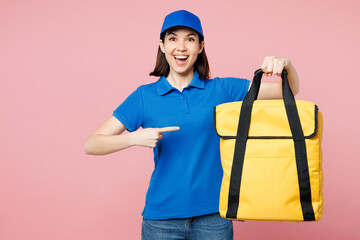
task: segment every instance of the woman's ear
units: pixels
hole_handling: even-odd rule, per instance
[[[165,53],[163,41],[160,39],[159,41],[159,45],[162,52]]]
[[[205,43],[203,40],[199,45],[200,45],[200,49],[199,54],[203,51]]]

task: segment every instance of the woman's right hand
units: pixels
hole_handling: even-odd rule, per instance
[[[143,129],[130,133],[128,133],[132,135],[133,145],[135,145],[147,147],[151,148],[155,147],[158,141],[163,138],[163,134],[161,134],[165,132],[176,131],[180,129],[180,128],[176,126],[170,126],[172,127],[154,128],[147,128]]]

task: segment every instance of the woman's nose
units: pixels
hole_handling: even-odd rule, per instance
[[[178,49],[182,51],[185,51],[186,50],[186,46],[185,41],[178,41]]]

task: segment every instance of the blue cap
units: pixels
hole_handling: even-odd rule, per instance
[[[196,31],[204,38],[201,23],[199,18],[194,14],[185,10],[179,10],[169,14],[165,17],[163,25],[161,30],[160,37],[161,39],[161,34],[167,30],[167,29],[178,26],[183,26],[191,28]]]

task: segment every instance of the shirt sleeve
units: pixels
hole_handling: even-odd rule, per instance
[[[241,78],[228,77],[226,78],[218,78],[218,83],[227,96],[230,98],[230,101],[242,101],[247,93],[249,88],[250,80]]]
[[[127,97],[123,103],[122,103],[114,110],[112,115],[118,119],[127,129],[130,132],[137,130],[143,123],[143,101],[141,91],[138,87],[136,90]]]

